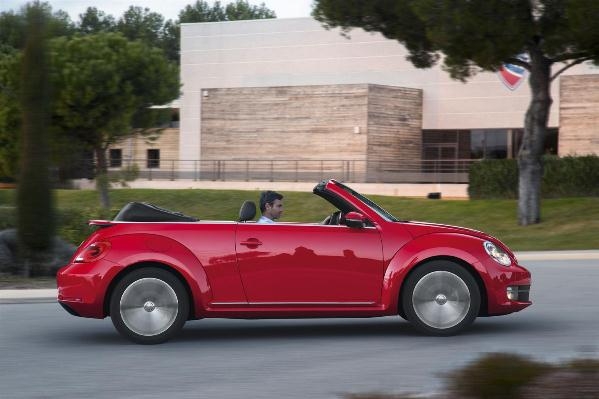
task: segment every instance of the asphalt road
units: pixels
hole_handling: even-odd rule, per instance
[[[577,357],[599,358],[599,302],[597,292],[599,280],[599,260],[523,261],[533,274],[532,307],[512,315],[477,320],[467,332],[455,337],[442,338],[421,336],[399,317],[367,319],[245,320],[207,320],[188,322],[180,337],[160,346],[141,346],[130,343],[117,334],[109,319],[97,320],[77,318],[69,315],[54,303],[0,305],[0,398],[266,398],[340,398],[344,393],[385,392],[390,393],[409,392],[426,394],[441,391],[444,381],[443,374],[467,364],[484,352],[509,352],[529,355],[537,359],[555,362]]]

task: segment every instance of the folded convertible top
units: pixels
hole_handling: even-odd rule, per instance
[[[149,203],[141,202],[130,202],[123,207],[115,217],[114,221],[148,222],[197,222],[199,219],[185,215],[181,213],[168,210]]]

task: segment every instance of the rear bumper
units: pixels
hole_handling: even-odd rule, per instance
[[[62,302],[59,301],[59,303],[63,308],[66,311],[70,314],[74,316],[81,317],[77,312],[66,303]]]
[[[121,268],[115,263],[105,260],[101,260],[94,263],[72,263],[60,269],[57,275],[57,281],[58,293],[57,300],[66,311],[76,316],[92,318],[104,318],[106,315],[104,307],[104,299],[111,279]]]

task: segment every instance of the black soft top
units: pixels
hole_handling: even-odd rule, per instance
[[[197,222],[199,219],[176,212],[159,207],[150,203],[142,202],[130,202],[123,207],[118,213],[113,220],[116,221],[144,222]]]

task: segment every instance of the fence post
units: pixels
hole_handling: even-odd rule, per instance
[[[171,181],[174,181],[175,179],[175,162],[173,159],[171,162]]]
[[[345,181],[349,181],[349,174],[350,166],[350,162],[349,160],[344,162],[345,170],[344,172],[345,176]]]
[[[298,160],[295,160],[295,182],[298,182]]]
[[[324,161],[322,160],[320,160],[320,179],[318,180],[322,180],[324,179],[323,164]]]
[[[272,159],[270,162],[270,181],[273,182],[274,180],[274,162]]]

